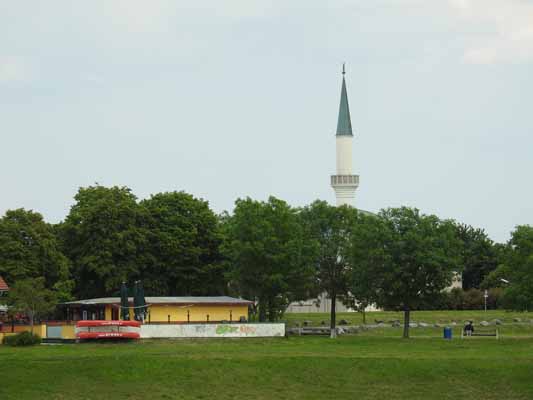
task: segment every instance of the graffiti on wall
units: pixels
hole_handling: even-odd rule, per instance
[[[223,325],[218,325],[216,328],[216,334],[218,335],[231,334],[239,333],[244,334],[252,334],[250,335],[256,334],[257,331],[255,327],[251,326],[239,325],[241,326],[234,326],[225,324]]]
[[[147,324],[141,326],[141,338],[165,338],[180,337],[184,338],[205,337],[276,337],[285,336],[285,325],[280,323],[266,324],[249,324],[227,323],[225,324],[153,324],[155,325]]]

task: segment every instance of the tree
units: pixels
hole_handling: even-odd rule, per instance
[[[507,278],[510,283],[508,287],[505,291],[503,300],[505,305],[511,309],[523,311],[533,309],[533,227],[527,225],[517,226],[512,233],[509,243],[510,249],[508,255],[508,260],[507,264],[511,275]]]
[[[376,274],[383,269],[383,265],[387,260],[383,238],[384,228],[382,219],[376,216],[359,214],[358,223],[354,225],[351,234],[348,250],[348,263],[350,266],[350,273],[348,277],[348,291],[349,295],[345,299],[345,303],[363,314],[363,324],[366,324],[366,315],[365,311],[368,306],[377,302],[378,298],[378,287],[377,283],[380,277]]]
[[[317,284],[321,292],[325,292],[331,300],[330,321],[331,337],[336,337],[336,303],[338,299],[342,299],[347,293],[350,270],[346,256],[351,233],[357,224],[358,213],[356,209],[347,206],[337,207],[331,206],[323,201],[316,201],[301,211],[301,219],[310,237],[318,243],[318,253],[315,261]]]
[[[459,271],[460,252],[461,244],[458,240],[453,222],[440,219],[432,215],[423,215],[416,209],[404,207],[382,210],[379,215],[383,220],[381,242],[379,247],[383,249],[382,261],[375,266],[376,272],[378,289],[377,304],[382,307],[391,309],[396,308],[404,311],[404,338],[409,338],[410,311],[425,307],[431,307],[441,301],[442,291],[451,284],[454,271]]]
[[[16,282],[8,293],[7,302],[11,312],[17,312],[24,313],[30,319],[31,330],[32,334],[34,330],[34,323],[35,319],[43,316],[53,311],[57,303],[57,299],[55,293],[45,287],[45,278],[35,278],[31,279],[20,280]]]
[[[224,219],[225,240],[222,247],[229,264],[229,281],[231,289],[237,293],[258,303],[259,321],[273,321],[278,319],[291,301],[302,300],[310,297],[314,283],[314,269],[312,263],[316,249],[316,243],[306,237],[296,211],[282,200],[271,197],[267,202],[255,201],[249,198],[237,200],[233,215]]]
[[[75,197],[76,202],[72,207],[64,222],[58,227],[64,251],[73,262],[73,272],[76,282],[75,293],[81,297],[100,297],[116,294],[122,281],[131,281],[139,278],[142,266],[146,264],[146,257],[149,257],[146,225],[147,213],[138,204],[130,189],[125,187],[114,187],[108,188],[97,185],[84,188],[80,188]]]
[[[457,224],[456,227],[457,234],[462,243],[461,260],[463,265],[462,282],[463,289],[467,290],[473,288],[479,288],[484,278],[498,266],[498,251],[493,242],[482,229],[476,229],[468,225],[462,224]]]
[[[4,217],[0,218],[0,275],[13,286],[19,281],[40,277],[44,278],[44,286],[49,289],[54,288],[61,292],[63,299],[68,299],[72,283],[69,279],[69,261],[61,251],[53,226],[45,222],[41,214],[28,210],[19,209],[7,211]]]
[[[150,248],[151,255],[150,262],[143,271],[143,280],[148,292],[153,294],[170,295],[218,295],[224,293],[225,287],[224,272],[219,247],[222,240],[218,218],[209,207],[208,202],[195,198],[191,195],[184,192],[159,193],[140,203],[149,213]]]
[[[500,264],[496,269],[488,274],[484,279],[480,287],[481,289],[500,288],[507,286],[505,282],[509,280],[512,274],[512,269],[506,264]]]

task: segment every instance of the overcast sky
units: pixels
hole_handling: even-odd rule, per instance
[[[66,216],[78,187],[94,184],[129,186],[140,199],[157,192],[183,190],[208,200],[215,211],[231,210],[236,197],[264,199],[273,194],[298,207],[319,198],[335,203],[328,176],[335,172],[335,132],[341,83],[341,63],[346,60],[348,92],[354,131],[354,172],[361,176],[355,206],[372,211],[391,206],[406,205],[485,229],[495,241],[505,241],[516,224],[533,224],[533,0],[282,0],[278,1],[228,0],[158,0],[24,1],[0,0],[0,215],[8,209],[23,207],[41,212],[49,222],[58,222]]]

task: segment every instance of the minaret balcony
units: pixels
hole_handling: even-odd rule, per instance
[[[359,176],[357,175],[332,175],[331,178],[331,185],[334,186],[359,186]]]

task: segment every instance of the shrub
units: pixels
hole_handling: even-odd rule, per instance
[[[24,332],[11,336],[5,336],[3,339],[3,344],[11,346],[29,346],[39,344],[41,343],[41,338],[38,334],[33,334],[30,332]]]
[[[483,292],[478,289],[472,288],[464,292],[464,309],[471,310],[480,309],[484,309],[484,301]]]

